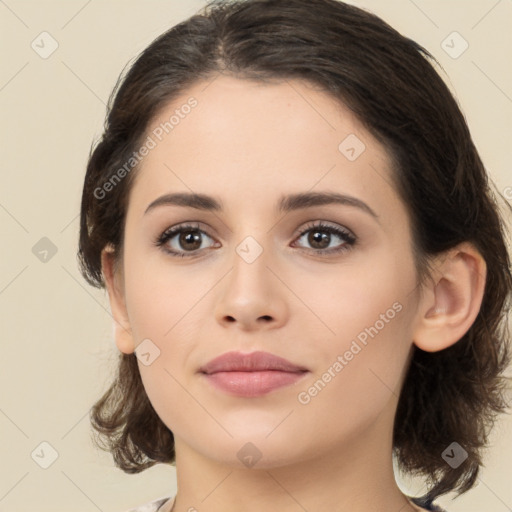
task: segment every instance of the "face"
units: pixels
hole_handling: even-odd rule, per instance
[[[417,292],[409,217],[392,184],[392,166],[386,149],[366,131],[349,110],[321,91],[299,81],[263,84],[221,76],[210,82],[197,83],[157,115],[148,131],[148,150],[132,188],[126,217],[122,285],[132,341],[117,340],[119,349],[129,354],[142,343],[138,361],[142,379],[153,408],[175,436],[177,451],[183,446],[205,457],[240,467],[245,452],[256,451],[259,467],[275,467],[340,450],[367,429],[382,413],[394,410],[412,344]],[[244,354],[262,351],[287,360],[293,367],[285,368],[261,360],[249,371],[232,362],[207,374],[201,371],[212,359],[232,351]],[[175,193],[208,195],[212,200],[189,205],[161,197]],[[322,194],[337,194],[338,202],[317,201]],[[294,200],[294,195],[315,193],[309,201]]]

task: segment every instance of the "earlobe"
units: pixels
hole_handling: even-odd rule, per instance
[[[115,273],[114,264],[114,256],[112,247],[108,246],[102,250],[101,257],[102,270],[106,287],[108,293],[109,301],[114,323],[114,337],[116,345],[120,351],[126,354],[134,353],[135,347],[128,316],[125,302],[123,285],[119,282],[121,277]]]
[[[425,289],[418,308],[418,316],[413,339],[414,344],[419,348],[428,352],[433,352],[445,349],[460,340],[467,332],[474,322],[480,309],[484,294],[486,277],[486,263],[478,251],[470,244],[465,242],[452,249],[443,255],[435,269],[432,281],[424,285]]]

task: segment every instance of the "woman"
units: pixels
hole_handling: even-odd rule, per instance
[[[178,493],[133,509],[140,511],[377,511],[442,510],[433,500],[449,491],[466,492],[475,484],[490,427],[497,413],[506,409],[503,371],[511,360],[505,319],[512,283],[503,223],[484,168],[456,102],[428,59],[428,52],[368,12],[334,0],[248,0],[215,3],[157,38],[138,58],[113,94],[104,134],[90,155],[83,191],[79,256],[83,275],[92,285],[107,288],[115,327],[115,341],[120,353],[118,373],[110,388],[91,410],[92,425],[120,468],[134,474],[159,463],[176,463]],[[402,493],[394,479],[393,457],[403,473],[424,475],[429,491],[418,499]]]

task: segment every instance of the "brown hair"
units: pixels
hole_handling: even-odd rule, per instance
[[[439,352],[425,352],[415,346],[398,403],[394,427],[394,452],[401,471],[426,476],[430,487],[426,502],[455,489],[459,495],[474,486],[482,461],[482,452],[498,413],[506,411],[506,379],[502,374],[510,362],[510,334],[506,323],[512,284],[512,277],[503,221],[486,172],[457,103],[431,63],[432,55],[411,39],[404,37],[375,15],[335,0],[220,0],[165,32],[141,53],[111,94],[103,136],[89,156],[82,199],[78,256],[82,274],[91,285],[104,288],[100,256],[104,246],[113,245],[118,263],[122,255],[124,225],[128,196],[136,170],[127,173],[107,194],[97,194],[140,146],[150,122],[159,111],[197,80],[212,78],[220,72],[244,79],[267,80],[301,79],[320,87],[352,110],[374,136],[383,143],[394,160],[394,184],[408,208],[413,228],[414,255],[420,281],[429,275],[429,258],[466,241],[473,243],[487,263],[487,279],[482,305],[473,326],[457,343]],[[119,354],[118,374],[109,389],[91,409],[91,422],[99,436],[96,445],[112,453],[117,466],[127,473],[137,473],[157,463],[174,463],[174,437],[153,409],[141,381],[135,354]],[[442,452],[455,440],[469,455],[461,465],[454,469],[443,460]]]

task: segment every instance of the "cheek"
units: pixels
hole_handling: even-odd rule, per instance
[[[365,302],[346,302],[347,309],[341,310],[332,324],[337,335],[320,343],[318,360],[322,360],[313,377],[296,391],[296,410],[305,430],[305,437],[314,436],[318,429],[318,420],[322,425],[322,443],[326,448],[342,439],[349,439],[374,423],[381,414],[389,414],[398,399],[412,342],[409,342],[410,324],[410,309],[405,302],[406,296],[397,294],[398,299],[391,304],[387,295],[378,296],[375,289],[373,295],[366,294]],[[313,418],[318,418],[313,423],[309,420]]]
[[[382,252],[370,260],[340,267],[334,272],[320,276],[307,276],[295,289],[304,297],[311,310],[323,323],[326,340],[330,340],[328,346],[336,346],[336,350],[348,350],[352,341],[357,340],[363,346],[374,338],[382,340],[378,345],[384,345],[387,338],[398,339],[404,327],[409,321],[409,308],[405,307],[412,300],[416,281],[415,270],[411,261],[404,257],[399,257],[395,254]]]
[[[125,263],[126,273],[126,287],[127,309],[136,342],[146,338],[154,339],[158,344],[167,343],[167,339],[176,338],[176,334],[190,320],[190,316],[195,314],[194,309],[202,298],[212,286],[211,279],[205,279],[203,275],[189,267],[173,265],[164,258],[155,258],[149,262],[133,253],[131,258],[127,258]]]
[[[343,400],[349,409],[367,407],[369,411],[390,398],[392,393],[398,394],[403,372],[412,344],[412,326],[415,308],[414,304],[415,270],[412,262],[389,255],[363,268],[352,268],[350,272],[341,273],[339,278],[333,278],[326,282],[321,294],[318,287],[309,286],[310,295],[316,293],[316,312],[331,332],[325,329],[326,335],[319,338],[317,347],[319,364],[315,375],[320,381],[316,387],[322,390],[316,395],[314,389],[306,393],[305,401],[314,396],[324,396],[317,402]]]
[[[197,405],[187,391],[189,386],[188,377],[190,354],[194,348],[197,335],[198,302],[207,291],[204,285],[200,286],[199,279],[186,279],[182,272],[152,265],[132,269],[132,279],[126,283],[127,304],[133,335],[138,341],[145,340],[150,352],[151,363],[146,365],[143,358],[138,360],[139,371],[147,396],[156,412],[169,429],[176,433],[182,433],[184,418],[198,418]]]

